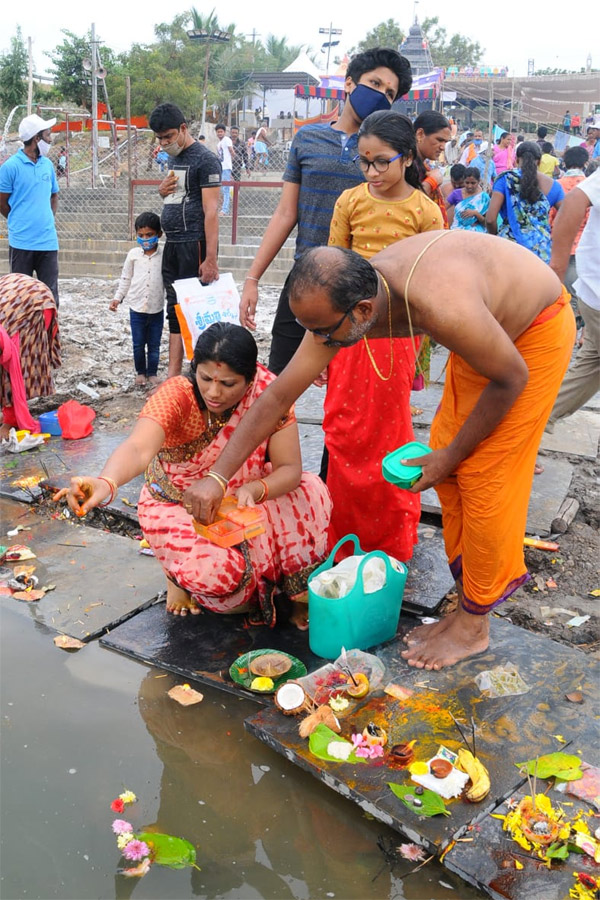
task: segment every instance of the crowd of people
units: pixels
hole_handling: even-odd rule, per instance
[[[292,143],[279,201],[244,281],[239,326],[216,323],[199,337],[189,371],[182,375],[183,352],[174,281],[194,277],[207,284],[218,279],[218,216],[230,213],[230,182],[267,163],[267,122],[260,124],[249,148],[236,130],[217,124],[217,154],[193,137],[182,110],[162,102],[148,119],[166,163],[158,191],[164,202],[162,216],[143,212],[135,222],[137,246],[129,252],[110,310],[128,302],[137,382],[153,387],[133,432],[111,457],[98,477],[81,474],[60,494],[79,513],[111,502],[122,484],[146,472],[139,507],[140,524],[166,575],[168,612],[193,615],[202,607],[218,612],[245,612],[252,621],[275,622],[274,592],[286,595],[292,620],[304,629],[307,577],[341,536],[354,531],[365,550],[382,549],[403,562],[411,558],[417,538],[421,491],[434,486],[440,498],[446,551],[460,599],[458,610],[434,626],[422,626],[409,635],[404,656],[411,666],[439,669],[487,648],[490,611],[527,579],[522,543],[536,455],[543,430],[584,403],[598,388],[600,289],[600,172],[586,175],[590,157],[600,157],[600,127],[558,160],[542,126],[535,142],[504,131],[490,147],[479,129],[458,136],[455,124],[438,111],[425,111],[412,122],[391,106],[412,87],[409,61],[392,49],[374,48],[352,58],[345,77],[346,102],[337,122],[303,126]],[[443,397],[431,430],[431,453],[419,460],[424,474],[410,491],[391,487],[382,477],[381,457],[414,438],[410,391],[427,385],[430,339],[450,349]],[[8,360],[28,326],[26,318],[9,328],[7,314],[19,296],[40,285],[34,314],[48,346],[46,372],[57,362],[56,312],[59,300],[29,275],[44,275],[44,260],[36,256],[0,293],[4,422],[16,421],[16,395]],[[296,226],[295,262],[282,291],[274,321],[268,367],[258,364],[254,331],[259,280]],[[212,522],[226,494],[264,511],[265,534],[232,549],[218,548],[195,531],[194,522]],[[326,387],[322,477],[303,474],[293,403],[313,381]],[[18,188],[11,180],[43,163],[51,123],[38,120],[23,128],[24,151],[6,172],[0,168],[0,211],[9,218],[9,242],[19,253]],[[158,368],[165,299],[170,341],[167,380],[159,384]],[[576,335],[568,288],[585,325],[580,351],[564,382]],[[44,197],[50,214],[55,210],[58,185],[49,175]],[[546,155],[552,159],[552,171],[541,169]]]

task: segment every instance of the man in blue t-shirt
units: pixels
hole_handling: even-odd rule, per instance
[[[390,109],[393,101],[405,94],[411,87],[412,75],[409,62],[396,51],[384,48],[374,48],[354,57],[348,66],[345,83],[347,100],[340,118],[332,124],[306,125],[299,130],[292,143],[280,201],[266,230],[259,249],[246,277],[240,307],[240,322],[254,331],[259,280],[283,245],[296,223],[298,227],[295,256],[296,260],[306,249],[327,244],[331,217],[337,199],[343,191],[364,181],[364,177],[354,162],[357,152],[357,133],[361,123],[370,113],[380,109]],[[278,375],[283,370],[300,344],[305,331],[292,316],[286,298],[281,296],[273,326],[269,368]]]
[[[19,136],[25,145],[0,167],[0,213],[8,220],[9,262],[11,272],[36,277],[51,289],[58,308],[58,240],[55,223],[59,188],[53,164],[47,157],[52,141],[51,128],[56,122],[55,118],[45,121],[38,115],[34,114],[24,118],[19,125]]]
[[[205,285],[219,278],[217,259],[218,243],[218,203],[221,180],[221,165],[216,155],[203,144],[192,137],[182,111],[174,104],[164,103],[153,109],[148,122],[158,139],[160,147],[170,158],[167,174],[159,186],[158,191],[164,202],[160,225],[167,238],[163,253],[162,272],[167,301],[167,318],[169,326],[169,360],[167,377],[180,376],[183,358],[183,345],[175,309],[177,300],[173,282],[179,279],[198,277]]]

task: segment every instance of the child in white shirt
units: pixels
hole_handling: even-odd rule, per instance
[[[115,313],[125,297],[130,307],[130,320],[136,376],[135,385],[158,384],[158,364],[164,317],[164,287],[162,275],[162,261],[163,247],[158,243],[162,233],[159,216],[151,212],[143,212],[136,218],[135,225],[138,246],[128,252],[114,300],[110,302],[109,309]]]

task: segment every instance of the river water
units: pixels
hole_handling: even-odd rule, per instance
[[[446,897],[467,900],[483,896],[433,862],[418,872],[402,878],[415,865],[404,860],[391,871],[377,845],[378,836],[400,844],[400,836],[365,816],[361,810],[244,732],[243,719],[257,709],[253,702],[199,686],[205,696],[203,703],[183,709],[165,695],[177,679],[93,644],[75,653],[62,652],[52,644],[53,633],[35,621],[35,609],[2,596],[0,609],[2,746],[0,897],[4,900],[23,898],[74,900],[133,897],[140,900],[200,897],[282,900],[312,900],[316,898],[441,900]],[[111,800],[127,788],[140,798],[124,815],[138,831],[145,825],[189,839],[196,847],[199,870],[173,870],[156,866],[141,881],[116,874],[120,861],[112,830]]]

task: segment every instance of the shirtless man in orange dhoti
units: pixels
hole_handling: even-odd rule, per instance
[[[510,241],[484,234],[451,231],[416,235],[392,245],[367,261],[351,251],[337,248],[314,248],[297,261],[286,282],[291,308],[308,333],[286,369],[248,411],[213,468],[226,478],[232,477],[243,461],[297,398],[325,368],[334,355],[357,341],[427,334],[451,351],[442,401],[431,428],[432,453],[418,460],[424,473],[412,490],[421,491],[435,485],[441,502],[446,553],[456,581],[460,600],[458,609],[435,624],[417,627],[405,639],[408,646],[402,655],[411,666],[437,670],[487,649],[489,638],[489,612],[528,579],[522,544],[537,447],[571,356],[576,324],[566,294],[554,272],[531,252]],[[192,484],[186,498],[198,520],[212,521],[223,496],[216,479],[206,478]]]

